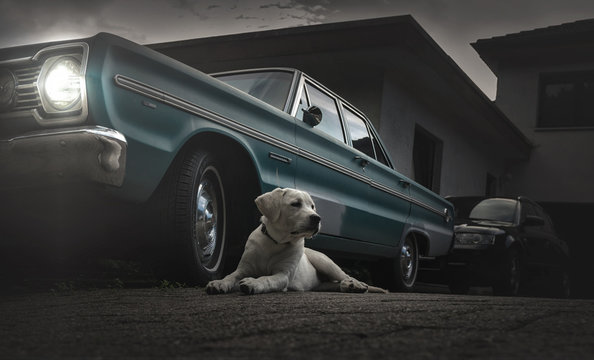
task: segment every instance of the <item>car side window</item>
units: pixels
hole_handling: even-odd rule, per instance
[[[536,207],[536,209],[538,216],[542,217],[544,221],[544,225],[543,227],[547,232],[551,232],[553,233],[555,232],[553,227],[552,222],[549,216],[544,211],[544,210],[539,207]]]
[[[536,215],[536,211],[535,211],[533,206],[529,203],[524,201],[523,203],[522,201],[522,220],[525,220],[527,216],[532,215]]]
[[[389,167],[391,167],[390,166],[387,159],[384,154],[378,141],[375,137],[372,137],[373,144],[376,156],[376,159],[383,164]]]
[[[320,124],[316,126],[316,129],[320,130],[337,139],[342,142],[346,142],[344,136],[336,102],[333,98],[323,92],[316,87],[306,83],[307,92],[312,106],[317,106],[322,112],[322,120]],[[298,114],[296,115],[302,119],[302,115]],[[301,112],[303,111],[299,110],[297,111]]]
[[[522,202],[522,217],[521,219],[522,221],[526,220],[527,216],[539,216],[534,206],[528,202]]]
[[[346,122],[348,126],[348,131],[351,138],[353,147],[356,149],[373,158],[375,158],[375,155],[372,140],[364,120],[354,113],[347,108],[343,108],[344,110],[344,117]]]

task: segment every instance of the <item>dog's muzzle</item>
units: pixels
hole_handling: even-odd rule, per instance
[[[291,232],[292,235],[303,234],[309,234],[309,237],[312,237],[318,233],[320,229],[321,218],[320,216],[316,214],[312,214],[309,218],[309,223],[300,229],[295,230]]]

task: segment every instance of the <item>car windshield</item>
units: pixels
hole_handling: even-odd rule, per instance
[[[249,72],[230,74],[213,75],[218,79],[279,109],[284,110],[289,93],[293,77],[293,73],[285,71],[260,71],[258,72]]]
[[[516,218],[517,205],[517,201],[512,199],[494,198],[479,200],[471,201],[460,201],[452,200],[456,207],[456,217],[460,219],[483,220],[510,223],[514,223]]]

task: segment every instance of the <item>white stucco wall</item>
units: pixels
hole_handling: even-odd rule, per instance
[[[440,112],[433,110],[410,93],[409,88],[404,84],[399,83],[394,77],[388,76],[384,80],[379,131],[397,170],[407,176],[414,179],[412,160],[415,124],[419,124],[426,130],[443,141],[442,165],[440,183],[440,194],[444,196],[473,196],[485,194],[487,172],[499,178],[505,175],[504,160],[495,158],[475,145],[477,140],[469,138],[458,126],[459,122],[449,121],[448,112]]]
[[[549,72],[594,70],[594,64],[581,64],[581,65],[557,67],[533,67],[502,69],[499,75],[497,97],[496,103],[502,110],[524,133],[535,145],[529,161],[512,168],[509,190],[526,195],[537,201],[550,202],[594,202],[594,129],[556,130],[545,131],[536,129],[538,106],[539,74]]]

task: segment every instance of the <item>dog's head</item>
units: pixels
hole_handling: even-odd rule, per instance
[[[305,192],[293,189],[282,189],[279,188],[255,198],[255,202],[258,208],[263,215],[262,222],[266,227],[282,237],[285,240],[278,239],[276,240],[285,242],[304,237],[311,237],[319,232],[321,225],[321,219],[315,210],[315,205],[310,195]]]

